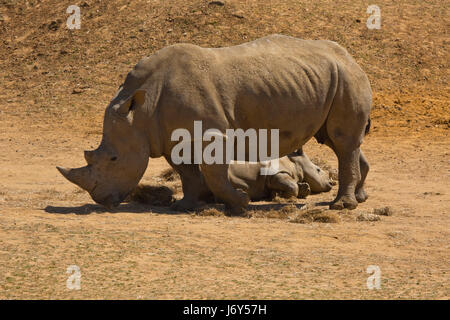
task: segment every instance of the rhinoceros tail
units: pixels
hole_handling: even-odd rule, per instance
[[[365,128],[365,135],[367,135],[369,133],[371,125],[371,120],[369,116],[367,124]]]

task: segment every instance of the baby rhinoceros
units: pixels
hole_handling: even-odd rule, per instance
[[[279,165],[275,174],[271,175],[261,175],[261,168],[269,165],[261,162],[253,163],[248,162],[240,163],[231,163],[229,170],[229,178],[234,187],[244,190],[249,196],[251,200],[256,201],[271,198],[276,194],[284,198],[296,197],[300,198],[304,198],[312,192],[317,193],[330,191],[334,183],[329,174],[313,163],[301,149],[279,159]]]

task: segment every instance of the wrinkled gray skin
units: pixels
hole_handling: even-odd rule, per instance
[[[279,159],[279,167],[276,174],[272,175],[260,175],[260,169],[268,165],[260,162],[254,163],[234,163],[230,164],[228,176],[233,186],[243,190],[248,194],[251,200],[261,200],[271,197],[275,193],[286,198],[293,197],[304,198],[310,194],[310,192],[317,193],[330,191],[334,183],[327,173],[314,164],[300,148],[299,150]]]
[[[239,46],[209,49],[189,44],[178,44],[161,49],[149,57],[141,60],[129,74],[106,109],[102,142],[97,150],[86,152],[85,156],[88,166],[76,169],[58,168],[67,179],[88,191],[95,201],[108,207],[118,205],[137,184],[145,171],[149,157],[164,157],[170,162],[171,150],[179,141],[171,141],[171,133],[177,128],[187,128],[193,137],[193,120],[203,120],[203,129],[216,128],[223,132],[228,128],[280,129],[279,157],[284,156],[300,148],[314,135],[318,141],[331,147],[337,155],[339,164],[339,191],[330,207],[334,209],[354,208],[367,198],[363,186],[369,167],[360,149],[369,117],[372,93],[367,76],[345,50],[334,42],[319,40],[305,40],[279,35],[271,35]],[[228,165],[215,165],[200,164],[205,183],[217,198],[221,198],[233,212],[238,213],[249,203],[249,197],[243,190],[235,189],[228,178]],[[176,206],[186,210],[195,206],[199,197],[208,189],[198,186],[200,172],[198,166],[186,165],[173,166],[182,173],[184,197]]]

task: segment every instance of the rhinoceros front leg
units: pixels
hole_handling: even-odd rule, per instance
[[[217,199],[221,199],[225,204],[231,215],[242,215],[246,206],[249,204],[250,199],[247,193],[240,189],[235,189],[229,179],[228,174],[228,164],[201,164],[201,170],[207,185]]]
[[[180,211],[184,211],[189,210],[196,208],[199,204],[199,200],[202,200],[213,194],[208,188],[202,176],[198,165],[192,164],[185,164],[175,165],[168,156],[166,159],[172,167],[180,176],[182,184],[183,195],[182,199],[177,201],[172,205],[172,209]]]

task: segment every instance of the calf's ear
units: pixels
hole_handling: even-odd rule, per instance
[[[130,111],[134,110],[138,108],[144,104],[146,99],[146,90],[140,89],[138,89],[126,100],[122,103],[117,105],[114,109],[116,110],[116,112],[123,116],[127,116],[130,112]]]

